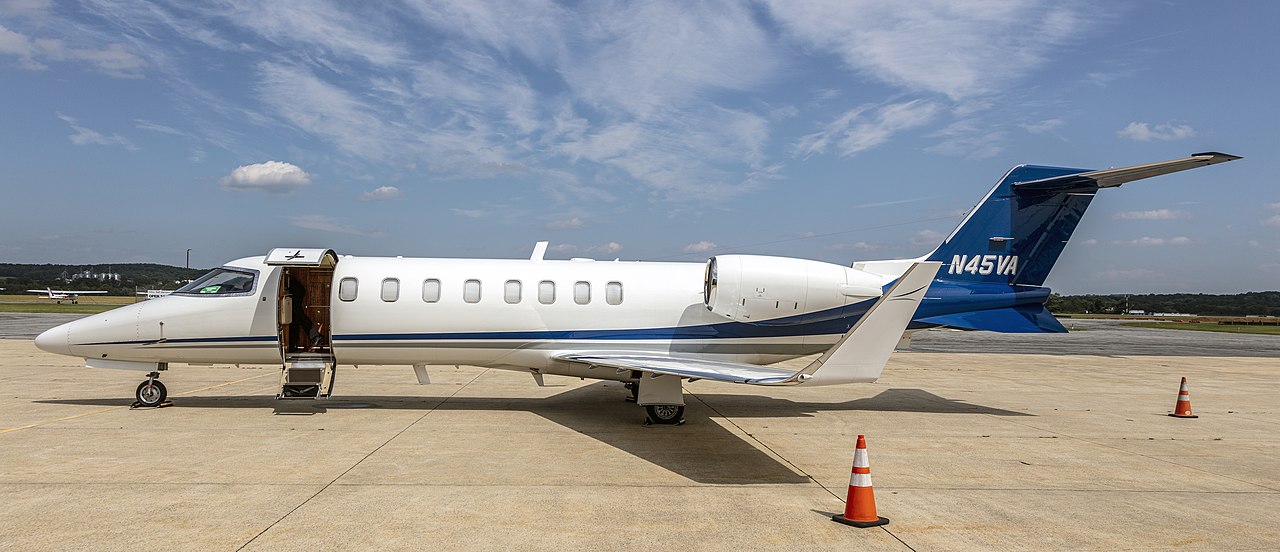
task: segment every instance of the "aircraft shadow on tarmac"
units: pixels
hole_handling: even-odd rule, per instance
[[[823,411],[866,411],[1025,416],[1029,414],[972,404],[944,398],[920,389],[888,389],[875,396],[835,403],[805,402],[755,395],[715,394],[689,394],[684,426],[642,426],[643,410],[623,400],[625,392],[616,384],[596,383],[547,397],[496,398],[492,397],[354,396],[340,400],[302,401],[277,401],[273,396],[175,396],[173,408],[234,408],[268,410],[279,415],[312,415],[347,409],[400,409],[438,412],[501,411],[532,413],[696,482],[706,484],[804,484],[810,479],[788,466],[749,437],[733,432],[711,417],[738,418],[778,418],[811,417]],[[104,406],[125,406],[133,400],[124,398],[42,400],[38,403]],[[430,416],[418,424],[432,422]]]

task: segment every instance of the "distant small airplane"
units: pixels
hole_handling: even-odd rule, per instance
[[[70,300],[72,304],[77,304],[80,295],[98,295],[107,294],[107,291],[78,291],[52,290],[50,287],[45,289],[34,289],[26,290],[30,293],[36,293],[44,295],[47,299],[56,301],[60,304],[65,300]]]
[[[139,405],[160,406],[168,394],[158,377],[173,363],[281,364],[279,399],[330,397],[336,365],[411,365],[419,383],[429,383],[428,365],[469,365],[526,372],[541,386],[545,374],[623,382],[654,424],[680,424],[684,410],[682,381],[707,380],[762,386],[811,386],[876,381],[899,340],[918,330],[937,327],[1002,332],[1067,332],[1044,306],[1052,291],[1043,284],[1096,193],[1131,181],[1236,160],[1237,156],[1211,152],[1157,163],[1100,170],[1024,165],[1011,169],[933,252],[916,258],[860,261],[845,265],[791,258],[748,255],[717,255],[702,263],[544,260],[547,242],[538,242],[529,259],[392,258],[340,256],[330,249],[276,249],[265,255],[234,260],[162,298],[126,306],[49,329],[34,340],[38,349],[83,358],[89,367],[135,370],[148,374],[135,393]],[[800,370],[767,366],[784,360],[821,354]]]

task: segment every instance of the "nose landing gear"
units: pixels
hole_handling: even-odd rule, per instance
[[[165,386],[158,378],[160,372],[152,372],[148,374],[148,379],[144,381],[138,386],[135,395],[136,401],[131,407],[159,407],[165,405],[167,394],[167,390]]]

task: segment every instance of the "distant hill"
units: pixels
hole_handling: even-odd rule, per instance
[[[136,289],[174,289],[183,282],[196,278],[209,269],[193,269],[150,263],[101,264],[84,265],[0,263],[0,287],[6,288],[6,293],[21,293],[27,290],[44,288],[84,290],[105,290],[114,295],[134,295]]]
[[[1051,312],[1062,314],[1078,314],[1082,313],[1105,314],[1118,314],[1134,310],[1142,310],[1148,313],[1183,313],[1207,316],[1280,316],[1280,290],[1237,294],[1167,294],[1089,295],[1063,296],[1053,293],[1047,305]]]

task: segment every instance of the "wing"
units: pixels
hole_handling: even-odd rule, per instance
[[[648,353],[640,354],[632,352],[606,352],[587,353],[563,353],[552,356],[557,360],[586,364],[592,366],[608,367],[620,370],[630,370],[659,375],[669,375],[693,379],[706,379],[738,383],[765,385],[784,383],[798,372],[791,370],[785,370],[744,363],[736,363],[694,358],[679,357]]]
[[[757,365],[669,355],[650,352],[566,352],[553,355],[552,359],[620,370],[629,370],[652,374],[760,385],[779,385],[804,383],[811,380],[816,385],[875,381],[880,373],[940,267],[939,262],[919,262],[912,265],[876,302],[830,350],[801,370],[785,370]]]

